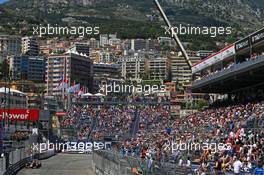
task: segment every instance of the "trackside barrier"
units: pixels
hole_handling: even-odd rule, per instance
[[[5,173],[2,175],[12,175],[16,173],[21,169],[29,162],[30,162],[31,158],[29,157],[27,158],[26,158],[20,161],[9,167]]]
[[[50,150],[44,153],[37,154],[36,156],[38,160],[42,160],[47,159],[55,155],[55,151],[54,150]]]
[[[16,163],[12,163],[11,161],[11,164],[7,170],[3,171],[1,171],[1,175],[13,175],[17,173],[20,169],[24,168],[26,164],[32,161],[32,159],[36,159],[41,160],[49,158],[55,155],[55,151],[53,150],[51,150],[43,153],[35,154],[34,156],[30,156],[19,160],[17,162],[17,157],[14,159],[11,160]],[[20,155],[21,153],[20,149],[10,153],[10,156],[17,155],[20,150]],[[5,167],[5,159],[1,159],[0,163],[1,163],[0,167]]]
[[[6,166],[7,168],[6,162],[9,161],[9,167],[10,165],[14,165],[18,162],[28,157],[29,157],[29,156],[25,148],[19,148],[21,149],[16,149],[8,153],[9,154],[4,154],[4,156],[0,158],[0,175],[4,174],[6,171]]]
[[[4,158],[0,158],[0,174],[2,175],[6,170],[6,162]]]
[[[96,175],[135,175],[132,170],[139,169],[143,174],[144,175],[191,175],[192,173],[191,169],[186,167],[180,167],[174,164],[169,163],[165,163],[153,162],[152,166],[148,166],[148,162],[147,161],[141,162],[141,160],[134,157],[126,156],[125,157],[117,153],[108,151],[97,151],[93,152],[93,160],[94,170]]]

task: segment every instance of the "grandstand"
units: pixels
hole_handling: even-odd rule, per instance
[[[61,126],[72,129],[72,139],[80,140],[107,141],[111,140],[113,144],[110,151],[96,153],[95,160],[97,168],[101,170],[110,164],[119,162],[130,169],[138,168],[146,174],[150,171],[155,172],[149,174],[181,174],[178,170],[184,170],[183,174],[187,174],[191,171],[197,174],[249,174],[254,174],[258,171],[263,171],[264,161],[264,104],[263,100],[264,72],[264,28],[211,55],[192,67],[194,79],[192,87],[193,92],[213,94],[228,94],[229,98],[217,103],[213,103],[210,107],[181,118],[171,118],[169,98],[159,99],[155,97],[128,96],[122,97],[99,97],[93,100],[84,98],[73,104],[67,111],[67,115],[61,118]],[[172,143],[179,145],[183,143],[188,144],[192,143],[201,145],[205,143],[211,145],[221,144],[228,145],[228,149],[221,149],[212,147],[205,149],[200,147],[173,150]],[[104,162],[100,157],[106,157]]]
[[[263,151],[264,133],[263,129],[264,123],[264,102],[257,102],[244,104],[230,105],[225,107],[211,108],[192,114],[184,118],[178,119],[173,119],[169,114],[169,106],[161,105],[153,98],[146,99],[144,98],[139,99],[135,98],[127,104],[123,103],[118,105],[114,102],[110,106],[110,101],[107,103],[96,104],[87,102],[86,104],[81,103],[71,107],[66,118],[62,121],[64,126],[72,126],[77,133],[78,140],[113,140],[112,151],[123,157],[131,164],[130,156],[136,160],[133,166],[140,167],[142,163],[149,165],[149,162],[153,162],[149,168],[144,171],[150,171],[155,166],[155,171],[164,171],[169,169],[163,167],[164,163],[177,169],[170,168],[170,172],[176,172],[185,169],[187,173],[191,169],[198,173],[215,171],[214,166],[218,161],[226,166],[221,171],[231,175],[233,171],[233,165],[237,160],[236,156],[244,163],[242,171],[249,174],[258,166],[258,163],[263,161]],[[166,150],[166,144],[173,141],[178,144],[194,142],[195,143],[228,143],[232,145],[230,151],[218,151],[215,153],[210,150],[189,150],[172,152],[172,149]],[[101,165],[98,162],[97,166]]]
[[[228,94],[228,98],[222,100],[219,104],[215,102],[207,109],[193,113],[182,118],[173,118],[170,114],[170,104],[167,99],[158,99],[154,97],[130,97],[114,98],[102,97],[103,99],[93,101],[85,99],[81,100],[70,108],[61,122],[62,126],[67,127],[72,127],[78,140],[109,140],[113,141],[111,153],[104,153],[107,158],[109,156],[115,158],[121,156],[123,161],[127,161],[126,166],[131,165],[130,169],[137,167],[144,172],[153,171],[160,172],[181,174],[179,170],[184,170],[183,174],[187,174],[191,171],[196,174],[242,174],[254,174],[258,171],[263,171],[264,161],[264,104],[263,99],[264,95],[263,91],[264,83],[264,28],[234,43],[194,65],[192,68],[194,80],[192,86],[192,91],[197,93],[220,94]],[[173,151],[173,147],[168,149],[168,144],[174,143],[179,145],[182,143],[209,144],[222,144],[229,145],[227,150],[216,149],[212,148],[204,149],[198,148]],[[104,164],[97,169],[103,168]],[[131,162],[135,162],[132,167]],[[173,168],[163,168],[168,166]],[[95,165],[100,165],[100,162]]]
[[[140,126],[136,134],[129,138],[123,138],[123,142],[117,149],[124,155],[132,155],[148,162],[152,160],[160,162],[169,162],[184,167],[191,167],[196,174],[234,174],[257,174],[257,171],[263,171],[264,159],[264,104],[263,100],[264,72],[264,28],[240,40],[203,60],[192,67],[194,75],[194,81],[192,85],[192,91],[197,93],[228,94],[228,99],[224,101],[224,107],[212,107],[192,114],[184,118],[174,119],[169,116],[166,117],[166,108],[163,112],[160,119],[158,114],[161,112],[158,108],[148,108],[147,106],[141,110],[138,114]],[[230,149],[225,151],[219,149],[214,153],[212,149],[204,150],[190,150],[171,152],[163,149],[167,143],[172,141],[188,143],[224,143],[230,145]]]
[[[214,169],[216,173],[223,173],[232,172],[240,174],[242,173],[255,174],[263,174],[264,158],[263,146],[264,130],[264,78],[264,28],[253,33],[203,60],[192,67],[193,77],[192,92],[227,95],[228,98],[222,98],[221,101],[214,102],[211,108],[188,116],[184,121],[188,123],[189,127],[200,129],[196,137],[201,138],[204,136],[207,138],[221,140],[225,142],[231,143],[233,155],[222,153],[218,154]],[[206,172],[204,166],[207,163],[203,163],[197,171],[201,173]],[[202,156],[206,162],[210,159],[206,154]],[[202,135],[202,133],[210,133],[206,135]],[[260,168],[260,173],[256,172]],[[253,167],[257,167],[255,171]],[[213,155],[211,152],[208,155]]]

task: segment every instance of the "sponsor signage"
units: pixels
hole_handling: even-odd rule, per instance
[[[37,121],[39,118],[39,110],[37,109],[4,109],[0,109],[0,120],[6,119],[4,120],[19,121]]]
[[[200,62],[196,64],[192,67],[192,72],[195,73],[196,73],[206,68],[211,66],[212,65],[224,60],[225,59],[235,55],[236,51],[235,50],[235,46],[233,43],[231,46],[227,47],[224,49],[218,52],[211,55],[201,62]]]
[[[56,116],[63,117],[61,116],[66,116],[67,115],[66,112],[56,112]]]
[[[221,57],[219,61],[222,61],[227,58],[234,56],[236,53],[235,49],[235,45],[232,45],[232,46],[226,49],[223,49],[221,52]]]
[[[251,38],[252,44],[254,44],[264,40],[264,27],[263,29],[252,35]]]
[[[260,30],[237,42],[226,48],[218,52],[211,55],[197,64],[193,65],[192,70],[193,73],[196,73],[212,65],[224,60],[225,59],[235,55],[238,51],[243,50],[241,49],[249,48],[262,41],[264,41],[264,28]]]
[[[245,48],[249,48],[250,46],[262,41],[264,41],[264,28],[254,33],[248,37],[241,40],[235,43],[235,50],[238,51],[239,51]]]
[[[235,44],[235,48],[236,52],[237,52],[245,48],[250,47],[250,37],[248,37],[246,38],[241,40],[236,43]]]

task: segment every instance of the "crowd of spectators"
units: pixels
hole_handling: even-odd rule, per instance
[[[91,134],[93,140],[101,140],[105,138],[106,137],[111,137],[111,136],[116,138],[128,136],[131,130],[132,125],[132,121],[134,118],[135,109],[132,108],[134,107],[128,106],[121,106],[115,107],[112,106],[108,107],[102,107],[102,108],[98,110],[96,118],[97,124],[96,122],[96,126],[94,129]]]
[[[97,140],[101,140],[108,136],[120,137],[128,134],[131,130],[132,121],[134,118],[135,109],[131,106],[92,106],[86,105],[81,108],[76,107],[72,107],[68,114],[64,119],[62,123],[64,127],[74,127],[78,132],[78,138],[82,140],[87,139],[91,136],[89,139]]]
[[[199,174],[205,174],[213,171],[217,174],[233,171],[235,173],[246,172],[250,173],[257,167],[262,167],[264,163],[264,103],[249,103],[245,105],[238,105],[205,110],[191,115],[181,119],[167,120],[163,117],[163,122],[158,122],[148,130],[147,129],[139,130],[137,137],[125,140],[120,148],[124,155],[137,155],[144,159],[151,159],[159,161],[171,161],[176,162],[180,165],[192,166],[190,162],[194,162],[201,166],[196,168],[196,172]],[[181,150],[177,149],[173,150],[172,144],[177,145],[195,143],[199,143],[199,145],[213,145],[213,147],[206,147],[206,149],[199,147],[199,149],[191,149]],[[224,143],[227,147],[219,150],[217,146]],[[144,114],[143,121],[150,114],[148,113]]]
[[[64,116],[63,121],[61,123],[62,126],[65,127],[71,127],[76,126],[77,122],[81,115],[81,107],[78,107],[74,105],[73,107],[72,105],[72,107],[68,109],[67,114],[68,115]]]
[[[176,127],[185,126],[196,132],[191,132],[192,140],[199,138],[202,142],[217,143],[222,143],[230,145],[230,150],[219,150],[215,153],[211,150],[206,150],[199,154],[201,156],[198,160],[203,166],[208,162],[214,162],[214,168],[216,172],[225,172],[229,170],[239,174],[242,170],[245,172],[251,172],[253,167],[262,166],[264,162],[264,129],[263,131],[264,123],[264,103],[249,103],[245,105],[238,105],[213,109],[211,109],[196,113],[177,123]],[[203,172],[211,170],[200,166],[200,170]],[[190,134],[187,130],[187,135]]]
[[[139,96],[134,97],[128,96],[122,99],[123,104],[117,105],[90,105],[78,106],[74,105],[68,110],[66,115],[61,122],[61,126],[68,128],[73,128],[77,130],[79,139],[88,139],[88,137],[91,136],[89,139],[98,140],[103,139],[108,136],[110,137],[112,136],[116,138],[127,137],[133,132],[134,127],[133,123],[135,119],[137,109],[133,103],[142,103],[143,105],[149,103],[154,102],[159,103],[164,102],[169,100],[165,97]],[[150,109],[152,108],[141,108],[142,109],[141,113],[141,120],[144,120],[144,115],[142,114],[159,112],[163,108]],[[146,118],[151,123],[151,115]],[[118,100],[113,98],[111,102],[115,102]],[[163,116],[164,112],[163,113],[158,116]],[[157,120],[154,116],[153,120]],[[147,127],[150,125],[145,123]],[[166,114],[168,116],[168,110]],[[164,121],[161,118],[160,121]],[[140,125],[143,125],[142,121]],[[107,100],[105,98],[104,102]]]
[[[14,132],[11,136],[11,140],[18,141],[23,141],[28,139],[31,134],[31,132],[27,131],[18,131]]]
[[[132,102],[137,103],[143,103],[162,102],[168,102],[169,98],[166,96],[160,97],[151,95],[147,96],[133,96],[126,94],[128,95],[119,95],[111,96],[93,97],[84,97],[80,100],[85,101],[93,102],[106,103],[108,102],[113,103],[130,103]]]
[[[191,167],[195,163],[195,172],[198,174],[205,174],[209,172],[214,172],[218,174],[229,172],[233,172],[238,174],[242,172],[246,173],[250,173],[254,171],[263,171],[264,157],[264,102],[258,102],[243,104],[239,104],[223,107],[217,107],[203,110],[182,118],[171,118],[169,106],[157,104],[158,105],[142,105],[138,107],[134,106],[133,101],[127,105],[111,106],[92,106],[86,105],[82,107],[73,106],[63,122],[65,126],[73,125],[78,131],[78,135],[79,139],[87,139],[89,135],[92,140],[102,140],[106,137],[112,137],[120,140],[121,142],[113,147],[124,155],[140,157],[142,161],[146,160],[151,161],[169,162],[183,166]],[[193,143],[202,145],[205,143],[210,146],[204,147],[180,149],[178,147],[174,150],[174,146],[184,144],[188,144]],[[221,149],[216,146],[220,144],[227,145]]]

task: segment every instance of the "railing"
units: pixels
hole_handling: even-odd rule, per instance
[[[84,104],[95,105],[128,105],[128,102],[126,101],[102,101],[104,102],[98,101],[84,101],[80,102],[84,105]],[[163,102],[147,101],[143,102],[133,102],[133,106],[146,105],[170,105],[170,102],[166,101],[168,102],[163,101]]]
[[[131,175],[133,170],[134,169],[138,169],[145,175],[176,175],[174,174],[181,175],[188,175],[192,174],[191,168],[178,166],[175,164],[168,163],[164,163],[153,161],[153,162],[150,167],[150,165],[148,160],[143,161],[139,158],[128,156],[123,156],[120,154],[111,150],[112,151],[97,151],[93,153],[93,162],[95,166],[95,173],[99,175]]]

